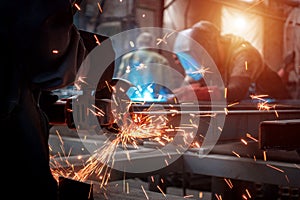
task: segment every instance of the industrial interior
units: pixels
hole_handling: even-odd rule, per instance
[[[63,179],[80,183],[76,190],[87,190],[90,199],[191,199],[216,200],[249,199],[296,200],[300,198],[300,0],[133,0],[84,0],[75,2],[74,24],[81,30],[107,36],[111,39],[116,56],[109,62],[114,62],[114,74],[111,82],[99,83],[107,86],[101,91],[96,90],[102,75],[106,73],[105,69],[93,69],[105,58],[105,54],[99,57],[96,52],[91,52],[79,71],[77,82],[73,85],[52,91],[60,98],[47,112],[51,125],[49,142],[51,158],[50,163],[53,175],[59,180]],[[212,100],[207,102],[197,100],[190,103],[181,102],[172,95],[171,84],[179,84],[180,70],[163,71],[156,80],[161,89],[152,88],[146,95],[145,90],[151,87],[147,84],[144,89],[123,77],[118,77],[116,72],[123,56],[135,48],[135,40],[140,32],[147,31],[154,36],[156,43],[155,50],[169,59],[171,65],[178,63],[183,66],[182,60],[174,58],[175,44],[184,44],[190,39],[185,37],[175,41],[180,34],[201,20],[206,20],[215,24],[223,34],[236,34],[248,40],[261,54],[265,62],[274,72],[286,71],[284,82],[290,96],[285,99],[276,99],[266,96],[255,96],[255,92],[246,99],[229,104],[225,101]],[[206,82],[218,81],[223,84],[217,70],[211,69],[211,73],[202,74]],[[207,57],[207,63],[211,63],[208,54],[202,53],[202,57]],[[105,41],[101,41],[98,46],[105,49]],[[138,77],[146,79],[147,75]],[[199,65],[205,65],[203,60]]]

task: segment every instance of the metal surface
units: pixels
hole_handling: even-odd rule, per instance
[[[198,115],[200,119],[198,133],[204,134],[207,129],[208,124],[213,121],[216,116],[225,117],[225,121],[219,141],[233,141],[239,140],[244,137],[246,133],[251,133],[252,136],[258,138],[259,128],[260,123],[267,120],[277,120],[300,119],[300,101],[284,101],[283,102],[279,102],[267,104],[269,109],[259,109],[257,102],[244,102],[231,107],[226,107],[215,105],[213,110],[211,110],[211,105],[203,104],[199,103],[199,105],[195,104],[182,104],[170,105],[166,104],[160,105],[157,104],[133,105],[133,112],[147,115],[166,115],[171,116],[172,123],[177,124],[183,116]],[[211,115],[211,117],[201,117],[199,116]],[[158,110],[155,110],[156,106]],[[150,106],[151,110],[149,111]]]
[[[165,150],[157,151],[158,146],[150,148],[145,147],[141,145],[137,148],[132,147],[129,145],[124,149],[120,146],[112,157],[107,163],[110,167],[113,166],[111,171],[110,180],[120,180],[124,178],[124,172],[127,177],[140,177],[145,178],[154,174],[167,174],[173,171],[183,171],[182,155],[180,156],[177,151],[172,151],[164,152]],[[100,149],[105,144],[105,140],[97,139],[89,139],[81,140],[80,138],[68,137],[63,137],[59,138],[51,134],[49,142],[52,148],[51,153],[53,157],[51,162],[56,164],[51,166],[53,170],[58,170],[71,167],[76,171],[82,169],[96,150]],[[91,173],[88,179],[90,180],[99,181],[99,176],[95,174]]]
[[[144,173],[127,173],[129,177],[146,177],[155,174],[166,174],[173,171],[174,172],[207,175],[215,177],[221,177],[258,183],[294,187],[300,187],[300,156],[294,152],[284,153],[280,157],[281,151],[267,152],[268,157],[265,162],[263,158],[263,152],[256,141],[254,146],[250,147],[240,148],[241,144],[240,139],[245,137],[246,133],[251,133],[252,136],[258,138],[259,128],[260,123],[267,120],[291,120],[300,118],[300,109],[298,104],[294,105],[282,104],[271,110],[258,110],[255,103],[232,108],[225,113],[224,108],[213,111],[219,115],[226,115],[225,123],[219,140],[220,144],[216,144],[216,147],[210,152],[206,152],[205,149],[190,149],[186,152],[176,161],[157,170]],[[114,157],[114,165],[118,168],[125,168],[135,166],[142,167],[151,163],[162,163],[171,156],[178,156],[178,152],[159,153],[147,155],[147,152],[153,152],[157,147],[146,144],[140,145],[138,149],[132,148],[125,151],[117,151]],[[63,136],[64,146],[67,147],[66,152],[71,150],[75,153],[68,157],[68,162],[79,168],[83,166],[85,161],[89,158],[91,150],[87,151],[83,147],[88,147],[92,149],[97,149],[104,143],[105,139],[96,139],[90,138],[84,141],[79,138],[69,138]],[[164,111],[161,110],[148,112],[146,104],[145,107],[136,107],[134,112],[153,115],[170,114],[174,114],[174,106],[164,105]],[[193,113],[193,106],[189,105],[185,105],[184,113],[178,107],[175,118],[176,123],[176,116],[179,118]],[[50,138],[51,145],[55,147],[56,153],[61,151],[59,141],[53,134]],[[124,172],[114,169],[111,178],[113,180],[119,180],[124,178]],[[211,112],[209,107],[202,106],[201,109],[195,109],[197,114],[206,114]],[[241,156],[232,155],[235,149]],[[95,180],[98,178],[91,173],[91,180]],[[211,121],[200,121],[200,124],[206,124]],[[240,146],[236,146],[233,141],[239,141]],[[80,161],[78,159],[77,154],[83,155]],[[60,158],[55,158],[58,162],[62,162]],[[225,143],[230,144],[227,146],[221,146]],[[63,168],[67,166],[62,164]],[[174,121],[174,115],[172,116]]]
[[[256,160],[249,158],[239,158],[234,156],[215,154],[211,154],[201,158],[195,153],[187,152],[184,156],[185,171],[190,173],[208,175],[212,176],[228,178],[254,182],[259,183],[271,184],[285,186],[296,187],[300,187],[300,164],[281,162]]]
[[[259,144],[261,149],[288,150],[296,150],[300,151],[300,119],[291,119],[289,120],[276,120],[264,121],[260,123],[259,128]]]
[[[211,153],[205,156],[200,156],[198,149],[193,149],[188,151],[174,163],[159,170],[155,171],[150,171],[147,173],[135,173],[137,174],[128,173],[128,177],[146,177],[155,174],[166,174],[170,172],[182,172],[220,177],[229,178],[260,183],[276,184],[281,186],[300,187],[300,164],[295,162],[272,161],[271,158],[267,161],[260,159],[256,160],[252,158],[242,157],[238,157],[233,155],[219,154],[213,154]],[[154,155],[148,156],[144,153],[148,151],[153,151],[153,148],[148,148],[142,147],[136,150],[130,150],[130,159],[128,161],[127,152],[117,152],[114,158],[114,165],[119,166],[142,166],[146,163],[159,163],[164,162],[167,157],[177,155],[177,152],[166,155],[162,153]],[[68,165],[71,164],[76,167],[83,167],[83,163],[89,158],[89,155],[83,155],[80,161],[76,155],[68,157]],[[117,172],[112,173],[112,180],[123,179],[123,172]],[[61,158],[56,158],[58,162],[61,162],[61,166],[68,167],[65,162],[63,162]],[[95,175],[91,174],[90,179],[97,180]],[[68,140],[74,143],[72,146],[76,147],[77,145],[74,140]]]

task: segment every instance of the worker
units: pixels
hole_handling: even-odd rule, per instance
[[[174,78],[169,77],[173,75],[171,73],[167,74],[172,62],[173,57],[170,56],[166,51],[165,54],[162,53],[163,49],[155,49],[155,39],[150,32],[141,32],[138,36],[136,40],[136,49],[124,55],[121,59],[120,64],[115,73],[117,78],[122,78],[127,80],[136,87],[138,92],[132,92],[132,94],[138,96],[138,99],[156,101],[159,95],[167,95],[171,93],[168,88],[174,88],[178,84]],[[167,101],[167,97],[160,100]],[[148,91],[155,91],[151,94],[149,94]],[[167,59],[170,57],[172,59]]]
[[[87,34],[78,30],[73,23],[74,8],[69,0],[38,0],[34,1],[3,1],[0,5],[1,10],[0,17],[1,21],[0,38],[3,51],[0,55],[1,65],[1,82],[0,123],[2,131],[2,142],[1,149],[2,169],[5,174],[2,179],[2,195],[10,199],[29,199],[58,200],[58,183],[51,172],[49,148],[48,144],[49,130],[48,118],[41,107],[40,96],[42,92],[64,87],[73,83],[78,69],[87,54],[96,44],[94,37],[90,35],[94,44],[87,40]],[[57,99],[52,97],[50,103]]]
[[[252,44],[241,37],[231,34],[221,34],[220,30],[213,23],[203,20],[196,23],[189,29],[187,37],[188,36],[194,40],[205,49],[216,65],[224,82],[225,88],[221,89],[217,86],[208,86],[202,79],[198,81],[191,81],[189,86],[180,87],[173,91],[178,99],[181,101],[188,101],[191,99],[190,94],[196,94],[198,100],[209,101],[212,94],[216,100],[226,98],[227,102],[237,102],[245,99],[249,99],[251,95],[268,95],[268,98],[279,99],[289,99],[290,95],[277,73],[268,66],[259,52]]]

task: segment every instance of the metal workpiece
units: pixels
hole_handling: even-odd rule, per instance
[[[262,121],[259,125],[259,139],[260,143],[259,144],[261,149],[272,150],[297,150],[300,154],[300,119],[290,119],[286,120],[270,120]]]
[[[135,169],[143,169],[147,172],[146,168],[155,163],[165,163],[165,166],[160,169],[151,171],[150,167],[147,173],[137,173],[136,176],[146,176],[150,174],[165,173],[173,171],[222,177],[255,182],[300,187],[299,179],[300,175],[299,171],[300,167],[300,156],[293,151],[282,151],[276,152],[268,151],[266,154],[266,160],[264,160],[263,151],[258,148],[258,142],[249,143],[248,146],[237,142],[217,145],[208,153],[202,148],[192,148],[183,153],[178,159],[168,166],[165,160],[178,156],[178,151],[171,153],[165,154],[159,151],[153,152],[157,149],[154,144],[145,143],[145,147],[141,146],[137,149],[118,151],[114,156],[114,168],[121,169],[127,168],[128,174],[130,174],[130,168]],[[84,161],[87,161],[90,156],[89,154],[84,154],[79,161],[78,155],[68,157],[68,163],[78,167],[83,166]],[[64,140],[64,143],[73,143],[73,147],[78,147],[81,142],[80,140]],[[59,161],[63,158],[55,158]],[[87,139],[86,143],[90,142]]]
[[[157,115],[155,116],[165,115],[170,116],[170,122],[175,124],[183,117],[195,116],[199,118],[198,134],[203,134],[207,128],[209,123],[219,119],[224,118],[224,125],[220,128],[222,128],[218,142],[225,142],[238,141],[243,138],[245,138],[247,133],[258,139],[259,133],[260,123],[264,121],[277,120],[287,120],[300,119],[300,109],[299,102],[291,101],[275,102],[267,103],[268,109],[260,108],[258,102],[252,101],[246,101],[244,102],[240,102],[234,106],[212,105],[202,102],[198,104],[180,104],[170,105],[166,104],[162,105],[164,109],[160,109],[155,110],[155,107],[159,108],[159,105],[154,104],[152,105],[147,104],[139,105],[133,105],[133,112],[147,115]],[[151,111],[147,110],[151,105]]]
[[[255,160],[252,158],[242,157],[238,157],[233,155],[211,154],[201,157],[196,153],[187,152],[184,156],[185,171],[190,173],[197,174],[201,174],[218,177],[248,181],[256,183],[269,184],[294,187],[300,187],[300,172],[299,174],[300,164],[293,163],[274,161]]]
[[[279,148],[262,148],[262,144],[275,144],[279,138],[274,139],[277,135],[268,127],[267,137],[262,140],[262,125],[271,125],[275,127],[282,124],[289,125],[300,120],[300,105],[291,103],[292,104],[269,103],[269,109],[259,109],[257,102],[243,102],[237,105],[224,107],[224,105],[219,106],[184,104],[132,104],[128,111],[131,117],[135,115],[142,117],[151,116],[152,119],[158,119],[163,116],[168,121],[166,127],[171,130],[163,132],[171,139],[170,144],[149,137],[132,139],[126,143],[121,142],[128,136],[134,136],[129,133],[115,132],[104,131],[96,132],[94,128],[86,129],[71,129],[61,126],[59,131],[63,137],[55,135],[58,128],[54,126],[50,135],[50,143],[52,147],[52,169],[59,171],[59,166],[63,169],[71,169],[86,173],[85,177],[94,182],[100,182],[100,175],[106,176],[107,181],[114,181],[132,178],[140,178],[144,180],[150,177],[157,177],[153,183],[149,182],[149,187],[155,189],[161,178],[167,181],[170,176],[183,180],[181,184],[184,190],[189,186],[185,175],[211,177],[212,183],[211,192],[218,192],[217,189],[225,189],[229,186],[218,184],[218,180],[223,183],[230,180],[236,184],[243,183],[248,183],[252,186],[256,184],[295,188],[300,188],[300,156],[293,145],[295,141],[291,140],[291,149],[287,150],[288,144]],[[185,133],[191,134],[194,141],[198,141],[199,146],[194,146],[191,140],[184,145]],[[293,134],[297,137],[297,129],[291,127],[287,136]],[[150,126],[149,133],[156,131],[154,126]],[[147,124],[136,124],[139,128]],[[89,169],[88,165],[97,167]],[[170,185],[174,179],[170,179]],[[202,178],[195,182],[201,182]],[[103,170],[101,175],[99,169]],[[133,118],[131,123],[135,123]]]

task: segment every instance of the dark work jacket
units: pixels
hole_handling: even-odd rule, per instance
[[[39,105],[39,98],[42,91],[60,88],[72,84],[83,61],[90,51],[97,45],[93,34],[77,30],[73,23],[73,9],[69,0],[29,0],[27,1],[3,1],[0,5],[0,18],[1,22],[0,31],[0,43],[3,51],[0,55],[1,64],[0,87],[1,92],[0,107],[0,123],[2,130],[2,140],[1,151],[3,156],[1,158],[7,178],[3,178],[4,186],[2,195],[15,199],[38,199],[49,200],[57,199],[57,183],[52,174],[49,162],[49,149],[48,145],[49,129],[47,117]],[[113,64],[108,70],[102,81],[111,79],[113,71]],[[112,47],[106,53],[115,55]],[[98,36],[99,40],[108,39],[103,36]],[[54,49],[59,53],[53,53]]]
[[[224,66],[217,66],[220,70],[224,83],[228,90],[227,100],[231,102],[247,99],[251,93],[254,95],[267,95],[271,98],[278,99],[289,99],[290,95],[287,90],[286,87],[276,72],[271,69],[265,62],[260,54],[257,49],[248,42],[242,38],[238,36],[228,34],[223,36],[223,40],[226,51],[225,56],[225,62],[221,64]],[[251,84],[256,86],[252,91],[249,91]]]

